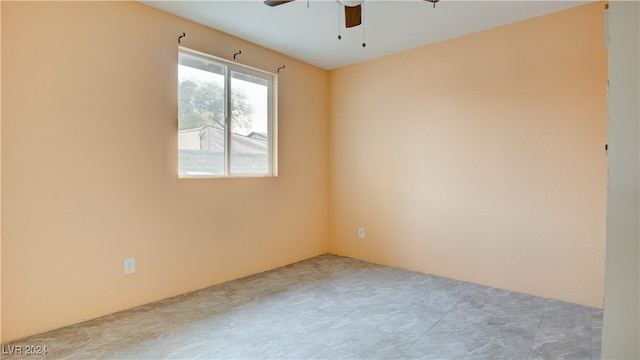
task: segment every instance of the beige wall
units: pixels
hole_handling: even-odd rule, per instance
[[[453,278],[598,307],[602,307],[605,237],[607,120],[605,101],[608,57],[604,48],[603,4],[591,4],[335,70],[330,73],[330,252]],[[358,226],[366,229],[366,239],[357,238]]]
[[[2,2],[2,279],[2,341],[11,340],[311,257],[327,251],[328,225],[327,72],[134,2],[48,2],[44,3]],[[279,178],[246,179],[177,180],[177,37],[184,31],[187,35],[181,45],[230,59],[239,48],[242,52],[239,62],[274,72],[284,63],[287,69],[279,75]],[[123,258],[136,258],[136,274],[123,276]]]
[[[602,342],[602,358],[607,359],[640,359],[640,244],[638,222],[640,214],[639,198],[640,126],[640,4],[635,1],[611,1],[609,11],[608,22],[610,42],[609,47],[609,90],[608,97],[609,119],[609,162],[606,261],[604,315]]]

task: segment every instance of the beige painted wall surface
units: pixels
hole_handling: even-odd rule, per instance
[[[330,252],[453,278],[598,307],[602,307],[606,205],[606,106],[607,56],[604,47],[604,20],[602,4],[591,4],[339,69],[330,73]],[[366,229],[366,239],[357,238],[358,226]]]
[[[7,341],[312,257],[327,252],[328,225],[327,72],[134,2],[48,2],[42,3],[2,2],[2,319],[2,341]],[[181,45],[230,59],[236,50],[243,50],[238,62],[275,72],[280,65],[287,64],[279,79],[279,178],[177,180],[177,38],[184,30],[187,34]],[[136,258],[136,274],[123,276],[123,258]]]

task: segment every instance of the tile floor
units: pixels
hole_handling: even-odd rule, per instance
[[[2,359],[37,358],[116,359],[420,359],[600,359],[602,316],[601,310],[413,272],[331,255],[323,255],[302,262],[106,316],[2,345]],[[24,355],[28,346],[47,346],[47,355],[38,357]],[[21,348],[23,355],[8,354]]]

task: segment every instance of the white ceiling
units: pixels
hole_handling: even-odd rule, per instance
[[[480,1],[440,0],[434,9],[432,3],[421,0],[366,0],[363,5],[363,25],[348,29],[344,28],[343,12],[336,0],[298,0],[275,7],[270,7],[257,0],[197,1],[160,1],[146,0],[142,3],[221,31],[325,69],[332,69],[490,28],[584,4],[590,2],[577,0],[563,1]],[[363,37],[367,47],[362,47]],[[339,30],[343,38],[338,40]]]

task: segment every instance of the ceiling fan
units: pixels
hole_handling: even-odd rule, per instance
[[[365,0],[337,0],[337,2],[344,6],[345,22],[345,27],[348,28],[354,27],[362,24],[362,4]],[[272,7],[277,6],[294,1],[296,0],[267,0],[263,1],[264,4]],[[424,0],[433,3],[435,8],[435,3],[440,0]]]
[[[362,22],[362,4],[365,0],[337,0],[340,4],[344,6],[345,14],[345,26],[348,28],[354,27],[360,25]],[[266,0],[262,2],[269,6],[278,6],[295,0]]]

